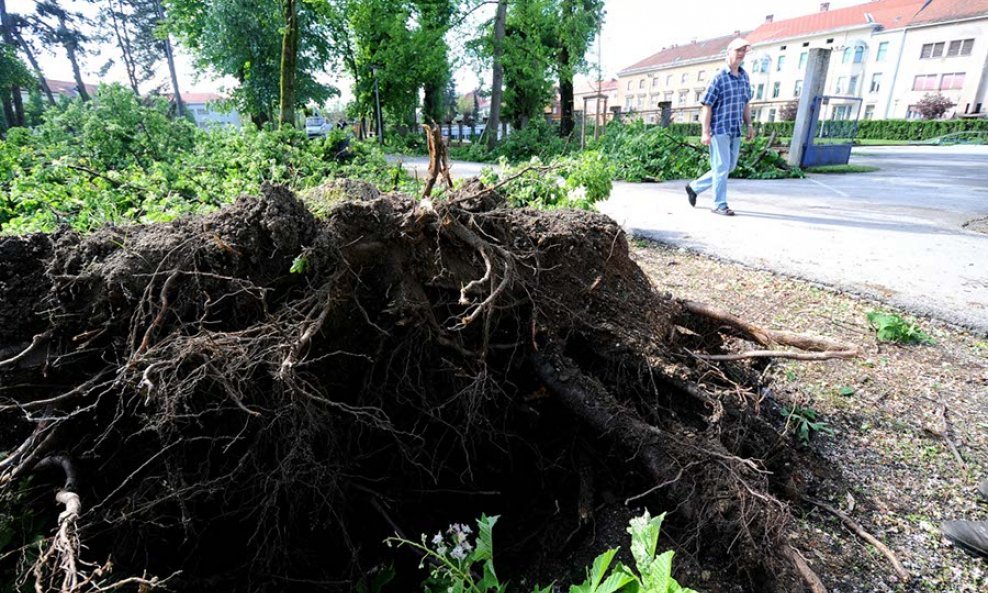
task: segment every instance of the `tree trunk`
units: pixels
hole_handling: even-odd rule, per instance
[[[110,15],[112,28],[119,47],[127,76],[131,87],[136,96],[140,96],[139,87],[136,74],[136,67],[133,56],[133,52],[130,40],[127,34],[126,24],[122,22],[118,17],[118,13],[112,1],[108,3],[108,11]],[[123,16],[121,11],[119,16]]]
[[[172,85],[174,98],[176,109],[176,114],[180,117],[185,116],[185,108],[180,93],[175,65],[174,61],[173,50],[170,40],[170,35],[165,35],[163,42]],[[155,0],[155,9],[160,22],[164,21],[164,12],[160,0]]]
[[[11,86],[9,98],[5,93],[3,100],[3,104],[4,114],[7,119],[7,123],[9,127],[18,126],[23,126],[24,122],[24,115],[20,88],[16,86]],[[5,0],[0,0],[0,29],[2,29],[2,42],[16,51],[16,45],[11,31],[12,29],[9,16],[6,9]]]
[[[434,81],[424,83],[423,112],[423,122],[426,123],[431,121],[440,123],[444,120],[443,97],[444,86]]]
[[[74,80],[76,84],[79,97],[84,101],[89,101],[91,98],[84,84],[77,54],[78,48],[78,42],[72,38],[64,39],[63,45],[65,49],[72,68]],[[68,30],[65,14],[60,12],[58,16],[60,28],[63,30]]]
[[[18,44],[25,54],[35,73],[38,78],[41,87],[50,105],[55,106],[56,102],[45,77],[30,47],[17,30],[13,32]]]
[[[279,126],[294,125],[295,81],[299,28],[297,7],[295,0],[283,0],[283,13],[285,21],[285,26],[282,43],[280,90],[280,107]]]
[[[507,4],[507,0],[499,0],[495,21],[492,89],[489,120],[484,132],[487,136],[487,148],[493,150],[497,142],[502,98],[502,89],[504,72],[502,62]]]
[[[569,54],[568,49],[564,47],[560,53],[560,71],[559,86],[560,108],[560,134],[563,138],[569,136],[575,128],[575,124],[573,112],[574,94],[572,71],[569,65]]]

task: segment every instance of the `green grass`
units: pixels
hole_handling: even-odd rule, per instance
[[[806,171],[812,173],[835,174],[858,173],[872,172],[880,169],[878,167],[861,165],[844,164],[846,165],[827,165],[807,168]]]

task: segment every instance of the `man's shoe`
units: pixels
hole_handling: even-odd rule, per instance
[[[685,187],[688,198],[689,203],[691,207],[695,207],[697,198],[697,194],[691,187],[688,182]]]
[[[942,526],[942,532],[946,539],[960,549],[971,555],[988,559],[988,521],[978,521],[958,520],[945,522]]]
[[[735,212],[728,207],[724,206],[725,207],[716,207],[712,209],[712,212],[716,214],[728,216],[734,216]]]

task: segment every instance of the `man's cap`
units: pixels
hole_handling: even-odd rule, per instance
[[[739,37],[732,40],[727,47],[727,51],[732,51],[744,47],[750,47],[750,42],[744,38]]]

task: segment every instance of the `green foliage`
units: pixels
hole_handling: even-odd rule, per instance
[[[834,174],[861,173],[878,171],[880,168],[873,166],[847,164],[845,165],[825,165],[806,168],[806,172],[825,174]]]
[[[707,149],[701,145],[691,144],[681,137],[658,126],[647,125],[639,120],[628,124],[613,122],[607,126],[605,134],[590,146],[607,155],[615,165],[617,178],[633,182],[696,178],[709,168],[709,158]],[[768,179],[803,176],[799,169],[789,169],[780,155],[772,150],[766,150],[767,139],[757,138],[752,142],[743,142],[737,167],[730,176],[737,178]]]
[[[495,158],[505,158],[511,163],[523,162],[535,156],[545,160],[564,154],[569,150],[568,141],[559,137],[558,127],[547,122],[542,118],[536,118],[529,121],[523,128],[514,130],[496,146],[494,153]]]
[[[932,139],[955,132],[976,131],[988,132],[988,120],[957,118],[944,120],[864,120],[857,122],[858,129],[856,139],[867,139],[909,141],[919,141]],[[793,122],[757,123],[760,134],[768,137],[774,130],[779,137],[792,137]],[[699,124],[674,124],[669,128],[678,135],[699,135]]]
[[[819,413],[811,407],[805,407],[797,405],[783,407],[780,411],[782,415],[786,418],[787,424],[794,426],[795,433],[798,440],[804,445],[808,443],[812,435],[818,433],[833,435],[834,431],[827,423],[818,419]]]
[[[510,587],[498,579],[494,565],[492,530],[498,518],[482,516],[477,522],[477,538],[471,541],[472,528],[462,524],[453,524],[443,533],[438,533],[429,540],[424,533],[419,542],[398,538],[389,538],[386,543],[411,547],[423,556],[419,567],[424,568],[427,563],[431,566],[429,577],[422,588],[431,593],[506,593]],[[631,552],[635,562],[635,569],[613,561],[618,549],[608,550],[597,557],[586,573],[586,579],[581,583],[569,586],[569,593],[697,593],[691,589],[683,587],[672,577],[673,551],[668,551],[656,556],[658,538],[665,514],[652,518],[647,511],[641,516],[631,520],[627,531],[631,536]],[[535,587],[533,593],[547,593],[558,589],[551,585],[543,588]]]
[[[297,190],[316,186],[333,177],[354,177],[389,187],[395,186],[395,171],[373,144],[348,144],[345,132],[335,131],[324,138],[308,141],[303,133],[290,129],[275,131],[252,128],[199,130],[186,120],[170,120],[164,102],[140,103],[128,89],[115,85],[100,88],[96,101],[71,103],[64,109],[47,110],[44,123],[35,130],[13,129],[0,144],[0,231],[10,233],[50,231],[63,224],[85,231],[107,223],[168,221],[185,214],[206,212],[231,201],[241,194],[257,194],[265,181],[284,184]],[[397,184],[410,184],[408,177],[398,172]]]
[[[902,344],[933,344],[932,338],[921,330],[916,324],[907,321],[897,314],[874,310],[867,313],[868,326],[875,331],[878,340],[884,342],[892,342]]]
[[[530,207],[544,210],[562,208],[591,209],[594,203],[607,198],[612,188],[615,169],[602,154],[594,151],[588,151],[572,157],[558,157],[545,166],[539,157],[533,157],[527,164],[510,167],[503,157],[498,170],[486,169],[481,176],[483,181],[489,185],[501,183],[511,205],[517,207]]]

